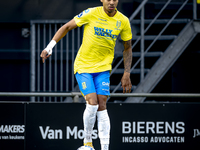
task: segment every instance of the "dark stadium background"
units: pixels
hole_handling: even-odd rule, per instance
[[[83,10],[92,7],[101,5],[100,0],[8,0],[0,1],[0,92],[30,92],[30,34],[27,38],[22,36],[22,30],[27,29],[30,31],[30,20],[51,19],[72,19],[75,15],[79,14]],[[189,46],[171,68],[152,92],[159,93],[199,93],[200,87],[200,73],[199,69],[200,61],[200,51],[199,40],[200,36],[198,34]],[[128,18],[137,7],[140,4],[141,0],[119,0],[118,10],[125,14]],[[146,18],[156,15],[151,11],[151,5],[150,3],[148,9],[145,10]],[[0,100],[27,100],[27,98],[16,98],[0,97]],[[179,16],[184,18],[185,14],[184,12]],[[177,26],[171,30],[175,30],[179,27]],[[198,14],[200,14],[199,11],[199,5],[197,5],[198,9]],[[172,5],[172,10],[174,9]]]

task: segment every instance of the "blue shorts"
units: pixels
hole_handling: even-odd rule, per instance
[[[98,95],[110,95],[110,71],[104,71],[106,72],[94,73],[80,73],[82,74],[76,73],[75,76],[78,83],[79,87],[80,90],[83,95],[84,96],[91,93],[96,93]]]

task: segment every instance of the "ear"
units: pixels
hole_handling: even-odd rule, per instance
[[[103,2],[103,0],[99,0],[102,2]]]

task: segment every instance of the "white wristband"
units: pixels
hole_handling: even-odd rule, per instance
[[[51,40],[50,42],[45,49],[47,51],[48,55],[51,55],[52,54],[52,50],[55,45],[56,45],[56,41],[55,40]]]

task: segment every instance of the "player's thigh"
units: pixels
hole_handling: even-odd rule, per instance
[[[80,73],[82,74],[76,73],[75,76],[79,86],[79,88],[83,96],[86,100],[88,103],[93,105],[97,104],[97,99],[95,87],[93,80],[93,78],[91,74],[87,73]]]

